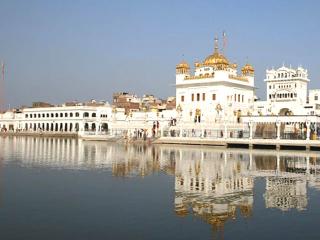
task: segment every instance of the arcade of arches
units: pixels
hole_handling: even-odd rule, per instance
[[[41,131],[62,132],[77,132],[82,130],[87,131],[97,131],[95,130],[104,131],[108,131],[108,123],[102,123],[101,125],[97,125],[95,122],[91,123],[84,123],[83,127],[84,128],[80,128],[83,123],[73,122],[46,122],[48,123],[43,122],[41,123],[25,123],[24,126],[24,130],[29,131],[27,130],[37,131]]]

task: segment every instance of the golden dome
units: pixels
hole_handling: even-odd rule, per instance
[[[180,63],[176,65],[176,69],[190,69],[190,68],[189,64],[185,61],[184,61],[180,62]]]
[[[230,66],[231,68],[236,69],[237,69],[238,65],[235,63],[231,63]]]
[[[211,55],[206,58],[203,63],[206,66],[213,66],[222,65],[226,66],[230,64],[229,63],[226,57],[216,51],[217,52],[215,52]]]
[[[254,69],[252,65],[247,63],[242,69],[243,70],[255,71],[254,70]]]
[[[226,57],[222,54],[219,53],[218,46],[218,38],[215,38],[215,40],[214,53],[210,55],[204,60],[203,65],[206,66],[211,66],[219,69],[223,69],[229,66],[229,62]]]
[[[254,69],[252,65],[247,63],[242,69],[243,70],[241,70],[244,75],[249,74],[254,74]]]
[[[197,61],[194,63],[194,65],[196,68],[201,67],[201,63]]]

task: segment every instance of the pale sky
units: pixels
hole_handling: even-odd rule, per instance
[[[52,1],[38,0],[0,0],[0,59],[6,62],[6,106],[30,105],[34,101],[45,101],[53,103],[60,103],[73,100],[86,100],[93,99],[110,101],[113,91],[127,91],[139,94],[148,93],[164,98],[175,94],[175,65],[184,58],[191,66],[196,60],[202,61],[212,53],[215,33],[221,38],[222,32],[226,30],[228,41],[226,56],[230,61],[238,63],[240,68],[248,60],[255,67],[256,73],[255,81],[259,97],[265,98],[265,87],[264,80],[266,68],[281,67],[283,63],[296,67],[301,65],[309,70],[310,88],[320,88],[319,55],[320,30],[319,32],[320,17],[319,13],[320,1],[275,0],[261,1],[242,1],[238,0],[218,1],[213,0],[201,1],[134,1],[56,0]]]

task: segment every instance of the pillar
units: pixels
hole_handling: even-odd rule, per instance
[[[306,133],[306,140],[310,140],[310,123],[308,120],[306,123],[307,130]]]
[[[95,135],[99,135],[98,134],[100,127],[100,123],[97,123],[96,121]]]
[[[228,137],[227,125],[225,122],[224,127],[224,138],[227,139]]]
[[[310,172],[310,158],[308,155],[306,158],[306,174],[308,174],[309,176]]]
[[[277,132],[277,140],[280,140],[280,128],[281,124],[280,121],[278,121],[276,122],[276,126],[277,130],[276,128]]]
[[[278,174],[280,171],[280,155],[278,151],[277,156],[277,165],[276,163],[277,169],[276,168]]]
[[[252,140],[253,136],[253,124],[251,120],[249,123],[249,139]]]

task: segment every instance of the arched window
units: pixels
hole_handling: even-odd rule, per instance
[[[68,113],[65,113],[65,117],[68,117]]]
[[[76,112],[75,115],[77,117],[81,116],[80,115],[79,112]]]
[[[59,116],[57,112],[55,115],[55,117],[58,117]],[[57,129],[57,131],[58,131],[58,130]]]
[[[83,115],[83,117],[89,117],[89,113],[87,112],[86,111]]]
[[[60,113],[60,117],[63,117],[63,113]]]
[[[69,114],[71,118],[72,116],[73,118],[73,113],[72,112]]]
[[[92,117],[96,117],[96,113],[92,113]]]

